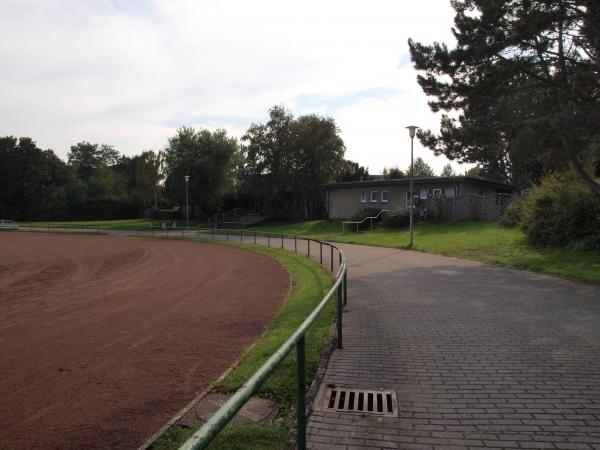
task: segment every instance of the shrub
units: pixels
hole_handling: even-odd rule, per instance
[[[515,227],[521,223],[522,217],[522,210],[525,197],[520,197],[512,200],[498,220],[499,224],[506,227]]]
[[[548,175],[544,179],[523,202],[522,211],[521,226],[531,242],[538,245],[568,247],[573,249],[584,250],[595,248],[599,248],[600,238],[600,199],[570,173],[561,175]]]
[[[355,213],[351,216],[350,220],[354,222],[359,222],[368,217],[372,217],[377,216],[381,210],[380,208],[367,206],[361,208]],[[370,221],[366,221],[361,224],[359,229],[365,229],[370,228]],[[348,228],[351,230],[356,230],[356,227],[352,226]]]
[[[410,220],[410,214],[408,209],[401,209],[386,213],[385,212],[383,225],[387,228],[403,228],[409,226]]]

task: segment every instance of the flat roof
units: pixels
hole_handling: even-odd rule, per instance
[[[509,184],[479,177],[467,176],[456,176],[454,177],[420,177],[414,178],[415,184],[420,183],[444,183],[467,182],[508,190],[518,190],[516,186]],[[327,189],[337,189],[349,187],[373,187],[378,186],[401,185],[410,184],[410,178],[401,178],[399,179],[377,180],[349,181],[329,183],[325,185]]]

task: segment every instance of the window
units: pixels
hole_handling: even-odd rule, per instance
[[[441,189],[439,188],[437,188],[432,190],[433,197],[440,197],[441,195]]]
[[[381,202],[384,203],[388,203],[388,191],[381,191]]]
[[[362,191],[364,192],[360,192],[360,202],[363,203],[367,203],[367,196],[366,192]]]
[[[371,191],[371,201],[372,203],[376,203],[377,201],[377,191]]]
[[[427,199],[427,195],[428,193],[427,189],[420,189],[419,199],[425,200]]]
[[[450,187],[445,189],[445,196],[449,198],[455,196],[455,189],[454,187]]]

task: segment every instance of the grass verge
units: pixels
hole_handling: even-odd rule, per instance
[[[414,233],[414,250],[451,256],[480,261],[492,264],[544,273],[581,281],[600,284],[600,251],[575,252],[564,249],[535,247],[529,243],[525,234],[514,228],[505,228],[493,222],[473,221],[462,221],[449,223],[433,223],[417,224]],[[357,233],[353,232],[342,232],[341,221],[326,221],[322,220],[296,223],[272,224],[255,227],[256,230],[280,233],[296,234],[329,241],[398,248],[405,248],[409,238],[407,229],[398,230],[379,229]]]
[[[292,333],[322,299],[332,285],[332,280],[329,274],[307,258],[284,250],[253,245],[244,244],[243,247],[274,258],[288,270],[292,277],[292,288],[280,311],[267,327],[265,333],[251,349],[247,352],[234,369],[214,387],[221,392],[234,392],[253,374]],[[287,440],[290,426],[293,420],[292,407],[296,395],[295,366],[295,352],[292,352],[262,386],[259,395],[277,402],[281,408],[280,418],[273,424],[228,425],[210,446],[210,450],[261,449],[281,449]],[[306,371],[307,383],[312,381],[327,341],[334,304],[332,300],[306,334]],[[164,450],[178,448],[196,430],[172,425],[150,448],[154,450]],[[239,243],[207,241],[221,245],[240,247]]]
[[[159,225],[163,221],[151,219],[126,219],[122,220],[97,220],[75,221],[45,221],[23,222],[18,223],[25,228],[30,226],[43,228],[48,226],[53,227],[57,227],[67,225],[71,227],[75,227],[83,225],[92,227],[98,225],[100,229],[111,230],[124,230],[133,229],[136,227],[148,227],[152,224]],[[202,222],[190,221],[189,226],[206,226],[206,222]],[[185,220],[176,220],[176,224],[179,228],[186,225]],[[166,220],[167,223],[172,224],[173,221]]]

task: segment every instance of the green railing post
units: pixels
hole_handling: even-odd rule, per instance
[[[306,400],[305,361],[305,338],[303,335],[297,343],[297,415],[297,428],[298,450],[306,450]]]
[[[294,250],[296,254],[297,252],[297,237],[298,236],[294,235]]]
[[[307,252],[307,256],[309,259],[311,255],[310,254],[310,239],[307,238],[307,246],[308,248]]]
[[[330,251],[331,249],[330,256],[330,268],[332,273],[333,273],[334,267],[334,256],[333,247],[334,246],[330,245]]]
[[[285,235],[281,234],[281,249],[285,248],[284,247],[284,236]]]
[[[243,245],[243,232],[244,231],[240,230],[240,245]]]
[[[226,240],[229,241],[229,232],[230,231],[226,230]]]
[[[346,305],[347,303],[347,267],[345,271],[344,270],[343,281],[343,304]]]
[[[343,310],[341,290],[342,285],[339,285],[336,293],[337,299],[337,321],[336,325],[337,329],[337,344],[339,349],[343,349],[343,336],[342,332],[343,328],[342,318]]]
[[[211,240],[214,240],[214,228],[212,228],[211,231]]]
[[[271,233],[267,234],[268,242],[268,247],[270,248],[271,245],[270,240],[270,234]]]
[[[320,244],[319,249],[320,247],[320,264],[322,267],[323,263],[323,244],[322,242],[318,243]]]

